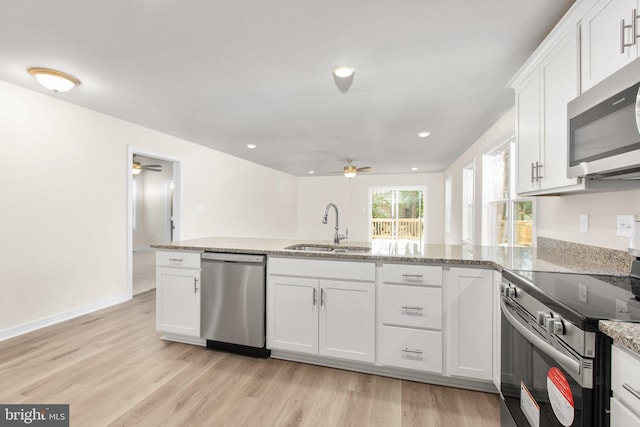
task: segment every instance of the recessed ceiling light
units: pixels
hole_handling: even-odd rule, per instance
[[[249,149],[255,149],[257,146],[254,144],[246,144],[246,147]]]
[[[313,174],[316,172],[312,170],[311,170],[307,172],[309,173],[307,174]]]
[[[419,169],[416,167],[412,167],[411,169],[412,171],[416,171]]]
[[[39,83],[46,88],[54,92],[65,92],[70,90],[81,83],[77,78],[60,71],[43,68],[29,68],[27,71],[36,78]]]
[[[354,74],[354,68],[349,66],[338,66],[333,69],[333,73],[336,77],[345,78],[349,77]]]
[[[430,136],[430,132],[428,131],[421,131],[423,132],[419,132],[418,135],[421,138],[425,138],[429,136]]]

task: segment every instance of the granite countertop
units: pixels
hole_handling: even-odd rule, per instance
[[[569,260],[552,256],[544,257],[534,248],[502,247],[462,245],[428,244],[422,245],[413,244],[357,242],[341,242],[341,248],[356,248],[369,247],[372,251],[365,253],[345,253],[291,250],[285,248],[297,244],[334,246],[331,241],[253,238],[217,237],[205,238],[172,242],[168,244],[151,245],[155,249],[261,254],[276,256],[287,256],[340,259],[386,261],[410,263],[424,263],[478,265],[494,268],[500,271],[504,269],[511,270],[539,271],[594,274],[627,275],[615,265],[596,265],[592,260],[576,257]]]
[[[400,262],[407,263],[473,265],[490,267],[500,271],[504,269],[513,271],[517,270],[590,274],[627,275],[629,270],[624,261],[620,263],[612,262],[598,253],[579,254],[571,251],[571,247],[524,248],[434,244],[418,245],[414,244],[355,242],[347,242],[340,244],[341,248],[372,248],[368,253],[345,253],[291,250],[286,248],[295,244],[314,245],[333,245],[332,241],[321,241],[255,238],[210,237],[205,238],[152,245],[155,249],[260,254],[275,256],[290,256],[301,257]],[[640,353],[640,324],[620,321],[600,321],[599,326],[601,331],[632,350]],[[604,259],[605,262],[597,263],[597,259]]]
[[[640,353],[640,324],[621,321],[605,321],[603,320],[599,322],[599,330],[625,346],[635,352]]]

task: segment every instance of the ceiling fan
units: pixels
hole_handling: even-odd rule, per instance
[[[135,155],[133,156],[132,173],[135,175],[139,174],[144,170],[152,171],[157,172],[161,172],[163,166],[159,164],[156,164],[144,165],[137,161],[136,162],[136,157]]]
[[[347,165],[345,165],[343,169],[343,173],[346,178],[351,179],[355,177],[359,172],[370,172],[373,170],[370,166],[358,167],[357,166],[352,164],[353,160],[351,159],[347,159]]]

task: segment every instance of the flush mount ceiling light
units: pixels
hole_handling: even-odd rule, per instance
[[[411,169],[412,171],[416,171],[419,169],[416,167],[412,167]]]
[[[46,88],[54,92],[66,92],[80,84],[80,81],[76,78],[60,71],[43,68],[31,68],[27,71],[35,77],[40,84]]]
[[[307,174],[315,174],[315,171],[311,170],[307,172],[309,173]]]
[[[254,144],[246,144],[246,147],[249,149],[255,149],[257,146]]]
[[[354,68],[349,66],[336,66],[338,67],[334,67],[333,72],[334,76],[341,78],[347,78],[353,75],[354,73]]]
[[[430,132],[426,131],[421,131],[423,132],[419,132],[418,135],[421,138],[425,138],[429,136],[430,136]]]

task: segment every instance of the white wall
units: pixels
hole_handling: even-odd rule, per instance
[[[444,236],[444,243],[449,244],[460,244],[462,233],[462,169],[470,163],[475,161],[474,176],[474,185],[475,189],[474,198],[474,245],[480,245],[482,232],[482,156],[511,139],[515,132],[515,106],[501,117],[457,159],[446,169],[443,179],[452,176],[451,233]]]
[[[538,208],[537,236],[545,237],[577,243],[626,251],[629,243],[629,237],[617,237],[617,231],[616,216],[620,214],[636,214],[640,219],[640,190],[629,190],[576,195],[569,195],[554,197],[537,197]],[[579,231],[579,214],[589,214],[589,225],[587,234]]]
[[[0,213],[0,258],[2,262],[0,275],[0,339],[42,322],[59,319],[126,298],[127,181],[129,172],[127,144],[182,159],[182,186],[183,196],[182,235],[184,239],[213,235],[272,237],[294,237],[296,232],[297,181],[295,177],[61,101],[52,97],[0,82],[0,195],[2,202]]]
[[[385,175],[369,175],[362,173],[353,179],[347,179],[341,175],[333,177],[309,177],[299,178],[298,189],[298,238],[305,239],[330,241],[333,239],[335,219],[333,209],[330,212],[328,225],[322,224],[322,218],[327,204],[332,202],[337,205],[340,215],[340,232],[344,233],[345,227],[349,229],[349,241],[368,241],[368,218],[369,188],[385,186],[427,186],[426,207],[426,243],[442,243],[443,229],[443,179],[441,173]]]

